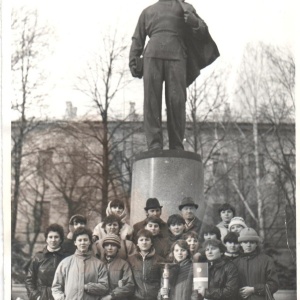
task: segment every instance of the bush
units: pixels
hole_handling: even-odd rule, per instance
[[[24,246],[21,242],[16,239],[14,240],[13,240],[11,245],[12,251],[11,269],[12,283],[19,283],[23,284],[25,281],[27,270],[29,265],[30,259],[29,255],[22,250]]]

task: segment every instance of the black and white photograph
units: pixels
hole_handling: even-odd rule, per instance
[[[297,300],[296,177],[296,100],[297,4],[295,0],[210,1],[188,0],[141,0],[113,1],[3,0],[1,4],[1,139],[2,215],[3,273],[1,277],[3,299],[19,300]]]

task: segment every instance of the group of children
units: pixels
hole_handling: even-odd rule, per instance
[[[218,210],[222,221],[215,226],[202,223],[195,215],[198,205],[189,197],[185,197],[178,206],[180,213],[171,215],[165,223],[161,218],[162,207],[157,198],[149,198],[145,205],[146,218],[130,227],[125,221],[126,213],[124,203],[117,199],[110,202],[106,211],[107,216],[91,231],[86,227],[87,219],[81,215],[72,216],[69,223],[70,231],[65,239],[62,227],[57,224],[51,224],[45,232],[46,246],[43,251],[37,253],[32,260],[27,274],[26,283],[29,299],[39,300],[50,299],[87,299],[154,300],[159,299],[184,300],[199,299],[230,300],[246,299],[253,300],[265,299],[266,295],[276,292],[278,288],[278,280],[272,259],[259,251],[260,238],[254,229],[247,227],[243,218],[235,216],[235,208],[225,202]],[[208,287],[193,289],[193,264],[197,262],[207,262],[209,266]],[[168,279],[168,286],[163,285],[164,280],[163,269],[166,263],[171,264]]]

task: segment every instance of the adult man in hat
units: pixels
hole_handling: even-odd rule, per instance
[[[200,70],[210,64],[220,55],[215,43],[209,34],[207,25],[197,14],[193,6],[180,0],[160,0],[143,10],[139,18],[132,40],[129,58],[129,66],[133,77],[144,78],[144,128],[149,150],[163,148],[162,122],[161,117],[163,82],[165,82],[165,96],[167,111],[167,118],[169,141],[169,148],[183,150],[183,142],[185,127],[185,113],[186,89],[196,78],[200,74]],[[144,49],[146,37],[150,38],[149,42]]]
[[[133,225],[133,240],[136,244],[137,240],[137,234],[140,229],[144,229],[146,224],[147,218],[151,216],[153,216],[158,217],[161,221],[161,225],[160,230],[161,234],[165,237],[167,237],[168,233],[168,227],[166,223],[160,218],[162,211],[162,207],[159,202],[157,198],[148,198],[146,202],[146,207],[145,205],[144,209],[146,213],[146,218],[143,220]]]
[[[195,215],[195,213],[198,207],[198,203],[197,205],[193,200],[192,197],[185,197],[183,199],[178,207],[181,212],[183,219],[184,217],[185,223],[185,232],[194,231],[198,233],[199,235],[202,224],[202,223]]]

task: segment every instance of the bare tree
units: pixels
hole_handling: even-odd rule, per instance
[[[253,140],[249,145],[254,158],[255,171],[253,176],[255,191],[255,199],[257,206],[257,223],[261,237],[265,238],[266,221],[266,209],[268,209],[268,196],[264,189],[268,180],[274,183],[282,176],[277,177],[271,176],[273,172],[282,174],[284,169],[286,174],[291,179],[288,185],[292,195],[295,185],[294,178],[295,174],[290,167],[290,162],[287,161],[287,154],[294,155],[294,151],[295,139],[293,131],[284,133],[287,128],[286,124],[292,124],[294,120],[295,103],[294,102],[294,82],[295,68],[293,60],[289,52],[285,48],[284,50],[259,43],[256,45],[249,45],[245,52],[239,74],[239,89],[237,94],[244,104],[244,110],[248,112],[253,125],[252,132]],[[264,174],[260,174],[267,163],[269,167]],[[261,155],[265,156],[268,161],[261,161]],[[280,203],[276,211],[279,212]],[[285,168],[280,169],[280,168],[284,164]],[[269,228],[274,223],[270,222]]]
[[[41,62],[45,55],[49,53],[49,43],[52,30],[47,27],[40,25],[38,17],[37,11],[31,11],[21,8],[12,12],[12,53],[11,57],[12,75],[12,83],[14,90],[14,98],[12,101],[12,108],[19,122],[16,123],[15,133],[12,137],[12,150],[11,152],[12,158],[12,220],[11,235],[13,240],[15,238],[17,217],[21,185],[22,161],[24,156],[29,155],[23,151],[24,141],[29,132],[37,126],[38,122],[33,122],[35,117],[29,117],[28,112],[32,104],[36,105],[40,104],[42,93],[40,88],[45,79],[41,70],[38,66]]]
[[[126,56],[127,45],[124,38],[119,38],[116,30],[112,35],[108,34],[102,38],[102,47],[89,64],[83,76],[80,76],[76,88],[85,94],[92,101],[98,112],[99,119],[101,126],[94,127],[95,122],[87,122],[89,129],[89,134],[97,141],[99,146],[97,156],[101,159],[97,159],[101,172],[101,214],[103,217],[108,203],[109,193],[109,187],[113,181],[112,164],[112,155],[116,147],[114,143],[114,136],[121,125],[121,122],[116,122],[114,128],[109,126],[109,122],[114,120],[109,117],[111,104],[121,90],[129,83],[125,76],[128,71]]]

